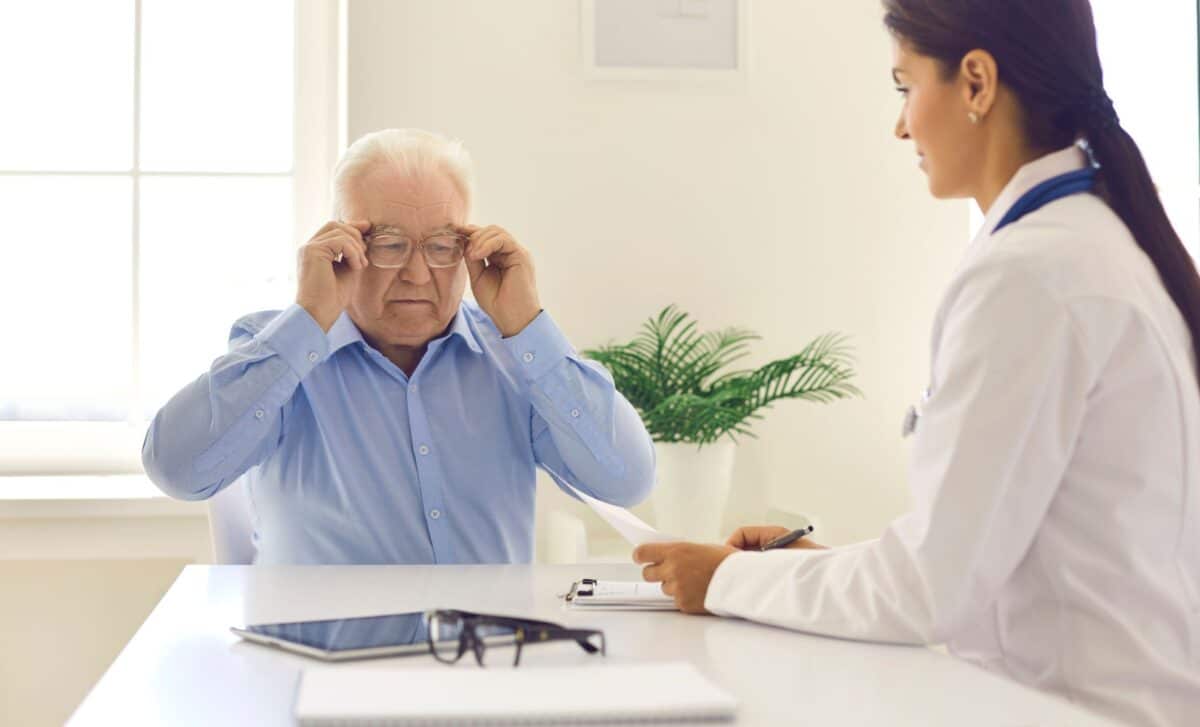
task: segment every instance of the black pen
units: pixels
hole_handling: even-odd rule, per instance
[[[770,550],[785,547],[813,532],[815,528],[810,524],[798,529],[793,530],[788,533],[775,538],[762,545],[759,550],[763,552]]]

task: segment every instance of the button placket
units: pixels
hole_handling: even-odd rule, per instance
[[[440,467],[436,458],[431,456],[433,452],[433,444],[429,440],[430,426],[419,398],[413,394],[419,388],[417,384],[410,381],[407,386],[408,391],[407,404],[413,450],[416,454],[415,463],[420,495],[429,527],[436,560],[441,562],[452,557],[448,534],[441,523],[446,514],[443,498]]]

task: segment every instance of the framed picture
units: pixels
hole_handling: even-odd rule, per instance
[[[748,0],[581,0],[581,43],[585,78],[602,80],[739,81],[744,79],[747,70]]]

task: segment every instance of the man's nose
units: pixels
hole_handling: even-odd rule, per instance
[[[403,267],[398,270],[398,274],[401,281],[417,285],[427,284],[432,278],[431,271],[422,251],[419,249],[414,249],[408,260]]]
[[[894,132],[896,137],[901,140],[907,140],[909,137],[905,120],[905,116],[903,112],[901,112],[896,122]]]

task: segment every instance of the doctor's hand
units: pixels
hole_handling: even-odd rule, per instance
[[[779,526],[744,526],[735,531],[725,543],[729,546],[741,550],[760,551],[763,545],[778,537],[788,534],[792,530]],[[788,545],[783,549],[827,549],[827,547],[814,542],[806,536]]]
[[[643,578],[649,582],[661,582],[664,593],[674,598],[676,605],[681,612],[696,614],[708,613],[704,606],[709,585],[717,568],[724,559],[737,551],[729,546],[680,543],[654,543],[644,544],[634,549],[633,558],[636,563],[647,564],[643,571]]]
[[[470,237],[464,250],[473,294],[480,306],[496,325],[504,337],[511,337],[521,332],[541,311],[535,280],[534,265],[529,251],[522,246],[504,229],[494,225],[484,226],[464,225],[457,231]]]
[[[299,250],[297,304],[304,308],[326,333],[348,305],[363,271],[369,265],[363,236],[370,228],[370,223],[365,221],[329,221]]]

